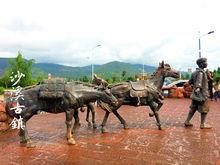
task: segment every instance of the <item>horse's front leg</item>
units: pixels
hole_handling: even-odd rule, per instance
[[[23,123],[23,127],[25,128],[20,128],[19,133],[20,141],[20,145],[28,148],[32,148],[36,146],[31,142],[29,135],[28,137],[28,134],[26,126],[26,121],[21,122]]]
[[[150,107],[153,112],[153,117],[154,115],[157,123],[155,124],[157,125],[159,130],[163,129],[161,127],[161,125],[160,120],[158,112],[158,106],[155,102],[151,101],[149,104]]]
[[[35,147],[35,146],[31,141],[29,136],[28,133],[26,125],[26,123],[33,115],[37,113],[37,111],[36,106],[32,106],[29,108],[22,111],[24,112],[21,112],[21,126],[23,126],[23,130],[21,127],[19,131],[20,142],[21,146],[24,146],[30,148]]]
[[[110,112],[106,110],[106,111],[103,121],[101,125],[101,129],[102,133],[104,133],[108,132],[105,127],[106,125],[107,120],[110,113]]]
[[[73,109],[69,109],[65,112],[66,116],[66,120],[67,132],[67,138],[68,144],[72,145],[76,143],[73,137],[71,129],[72,129],[73,123],[72,118],[73,120],[73,114],[75,110]]]

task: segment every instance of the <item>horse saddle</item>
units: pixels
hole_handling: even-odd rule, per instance
[[[145,81],[139,80],[141,81],[135,82],[130,82],[131,87],[130,94],[131,97],[145,97],[149,94],[146,93],[148,93],[146,89]]]

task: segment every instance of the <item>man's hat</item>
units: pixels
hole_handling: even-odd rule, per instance
[[[198,58],[196,62],[197,64],[198,65],[204,62],[207,62],[207,58],[199,58],[199,60]]]

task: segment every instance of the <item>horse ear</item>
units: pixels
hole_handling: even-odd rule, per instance
[[[161,66],[163,69],[164,67],[164,61],[162,61]]]

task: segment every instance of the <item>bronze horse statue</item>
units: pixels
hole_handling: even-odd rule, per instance
[[[122,117],[117,111],[119,109],[121,105],[131,105],[135,106],[140,105],[148,105],[152,111],[149,115],[151,117],[155,116],[156,121],[156,125],[157,125],[159,130],[161,129],[161,125],[159,116],[158,112],[162,106],[163,105],[162,86],[165,78],[168,77],[179,78],[179,72],[171,68],[169,64],[164,64],[163,60],[162,62],[149,80],[143,80],[136,82],[124,82],[108,86],[108,87],[113,95],[117,98],[119,103],[114,107],[106,105],[104,103],[100,106],[104,109],[105,109],[107,108],[103,121],[101,125],[102,129],[102,132],[106,132],[105,128],[108,117],[111,111],[120,121],[122,125],[123,123],[124,129],[128,127],[126,122]],[[106,81],[100,78],[94,77],[94,79],[93,83],[98,85],[102,84],[102,80],[106,85]]]
[[[33,87],[29,88],[25,88],[21,91],[24,98],[19,97],[17,101],[13,98],[8,98],[6,101],[6,112],[12,117],[19,118],[19,115],[23,118],[24,129],[19,129],[20,143],[28,147],[34,147],[31,142],[27,130],[26,123],[33,115],[37,114],[38,110],[45,111],[51,113],[58,113],[65,112],[66,116],[67,138],[68,144],[76,144],[72,133],[73,121],[72,123],[73,116],[76,120],[78,117],[78,108],[91,102],[96,102],[94,101],[100,100],[114,107],[117,103],[117,99],[110,93],[108,89],[103,91],[100,91],[91,86],[89,87],[81,87],[73,83],[67,84],[66,83],[65,87],[64,95],[59,98],[45,99],[39,98],[39,91],[43,84],[37,85]],[[17,104],[25,106],[22,111],[21,114],[17,115],[13,109]]]

